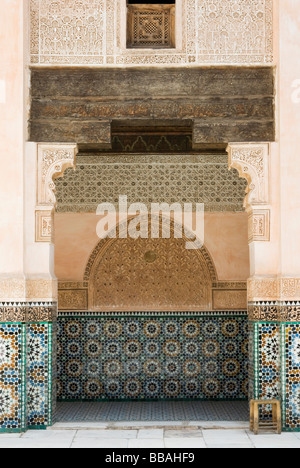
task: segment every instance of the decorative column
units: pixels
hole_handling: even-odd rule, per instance
[[[25,188],[26,197],[25,212],[26,225],[25,232],[25,265],[27,292],[27,300],[31,307],[27,319],[27,360],[26,364],[27,374],[27,427],[35,429],[44,428],[53,424],[56,402],[56,331],[57,321],[57,280],[54,273],[54,230],[53,221],[56,202],[55,195],[55,179],[63,176],[64,171],[75,166],[75,160],[77,149],[76,144],[64,145],[56,144],[38,145],[31,143],[27,145],[25,169],[26,173]]]
[[[17,258],[21,260],[20,270],[22,274],[20,279],[13,271],[10,278],[0,280],[1,301],[0,306],[0,431],[23,431],[29,428],[36,429],[43,429],[53,424],[56,400],[56,329],[57,307],[57,280],[54,274],[53,215],[56,202],[54,179],[62,176],[66,168],[74,167],[77,149],[76,145],[37,145],[33,143],[26,143],[24,150],[24,156],[22,168],[24,172],[24,195],[21,199],[23,204],[22,221],[18,226],[22,234],[22,244]],[[8,261],[1,267],[7,271],[10,265]],[[13,250],[7,252],[7,256],[14,254]],[[0,234],[4,230],[0,225]]]
[[[16,0],[2,5],[0,20],[0,40],[1,60],[0,83],[0,138],[1,144],[0,167],[1,176],[0,193],[0,349],[0,431],[23,431],[26,426],[26,313],[26,286],[24,270],[24,148],[26,136],[25,131],[25,106],[26,94],[24,85],[26,74],[26,60],[24,52],[26,48],[26,19],[29,5],[27,0]]]
[[[278,5],[278,26],[277,45],[279,53],[277,78],[278,82],[278,134],[280,158],[280,181],[278,189],[281,193],[280,207],[281,213],[280,227],[281,231],[281,280],[279,285],[281,298],[281,317],[282,381],[283,425],[286,431],[300,430],[300,161],[299,156],[300,136],[300,25],[299,4],[297,0],[276,1]]]
[[[277,176],[278,166],[278,156],[275,151],[270,159],[270,151],[271,145],[263,143],[257,144],[230,144],[228,148],[229,158],[229,167],[237,169],[240,176],[248,180],[248,186],[244,206],[248,214],[250,262],[251,276],[248,281],[249,348],[249,398],[261,399],[278,398],[280,394],[280,328],[279,324],[280,312],[280,295],[277,289],[279,269],[279,229],[278,196],[274,182]],[[269,419],[270,413],[268,408],[262,411],[262,415]],[[271,186],[269,174],[272,170],[273,181]]]

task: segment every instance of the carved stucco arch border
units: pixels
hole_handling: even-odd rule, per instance
[[[76,160],[78,149],[77,144],[38,144],[38,151],[37,176],[37,195],[36,218],[36,242],[53,242],[53,215],[56,204],[55,189],[55,179],[63,177],[65,170],[69,168],[75,168]]]

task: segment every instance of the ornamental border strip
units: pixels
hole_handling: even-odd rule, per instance
[[[141,311],[139,312],[135,311],[129,312],[119,311],[121,312],[114,311],[110,312],[92,311],[58,311],[58,318],[79,318],[98,317],[102,317],[109,318],[134,316],[139,317],[209,317],[224,317],[222,316],[231,317],[244,317],[248,315],[247,311],[194,311],[180,312],[176,311],[172,312],[148,311],[150,312]]]
[[[52,322],[57,319],[57,302],[34,302],[30,303],[20,302],[4,302],[0,304],[0,323],[31,323]]]

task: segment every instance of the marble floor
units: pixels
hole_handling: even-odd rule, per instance
[[[82,402],[58,404],[57,421],[54,426],[45,431],[36,431],[30,430],[23,434],[0,434],[0,448],[96,448],[117,449],[127,449],[127,455],[134,448],[158,449],[162,448],[179,449],[222,448],[300,448],[300,433],[285,433],[278,435],[268,432],[262,432],[256,436],[249,431],[248,414],[248,402],[188,402],[122,402],[92,403]]]
[[[61,422],[95,422],[108,421],[112,422],[117,421],[205,421],[248,421],[249,417],[248,401],[162,401],[160,402],[59,402],[57,406],[57,412],[56,421]]]
[[[132,423],[124,421],[117,423],[58,423],[47,431],[28,431],[23,434],[0,434],[0,448],[92,448],[117,449],[127,449],[126,454],[130,454],[130,449],[140,448],[157,449],[167,448],[171,449],[228,448],[300,448],[300,433],[285,433],[278,435],[271,433],[262,433],[256,436],[249,432],[247,422],[205,422],[197,421],[177,423],[173,421],[157,423],[154,427],[152,422],[140,422]]]

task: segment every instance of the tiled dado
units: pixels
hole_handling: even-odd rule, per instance
[[[58,399],[63,400],[126,400],[208,399],[247,399],[248,393],[248,322],[246,312],[210,312],[186,313],[182,312],[158,313],[88,313],[60,312],[58,318]]]
[[[53,358],[56,353],[54,349],[56,324],[52,319],[56,317],[56,304],[44,303],[17,304],[7,303],[0,305],[0,432],[19,432],[31,428],[44,428],[52,424],[52,415],[55,408],[52,389],[55,385],[55,374]]]
[[[281,361],[282,365],[281,372],[282,376],[281,380],[282,384],[281,392],[282,394],[283,416],[283,426],[287,431],[291,431],[295,430],[300,431],[300,323],[283,323],[281,326]]]
[[[280,397],[282,404],[282,412],[283,430],[290,431],[300,431],[300,321],[299,316],[300,302],[261,302],[249,305],[250,331],[249,338],[250,360],[249,379],[250,397],[266,399]],[[267,418],[271,416],[268,407],[262,414]]]
[[[249,343],[250,357],[249,380],[249,395],[250,399],[272,399],[280,397],[280,341],[279,324],[275,322],[249,322]],[[271,412],[269,407],[261,409],[261,415],[266,419],[270,418]]]

